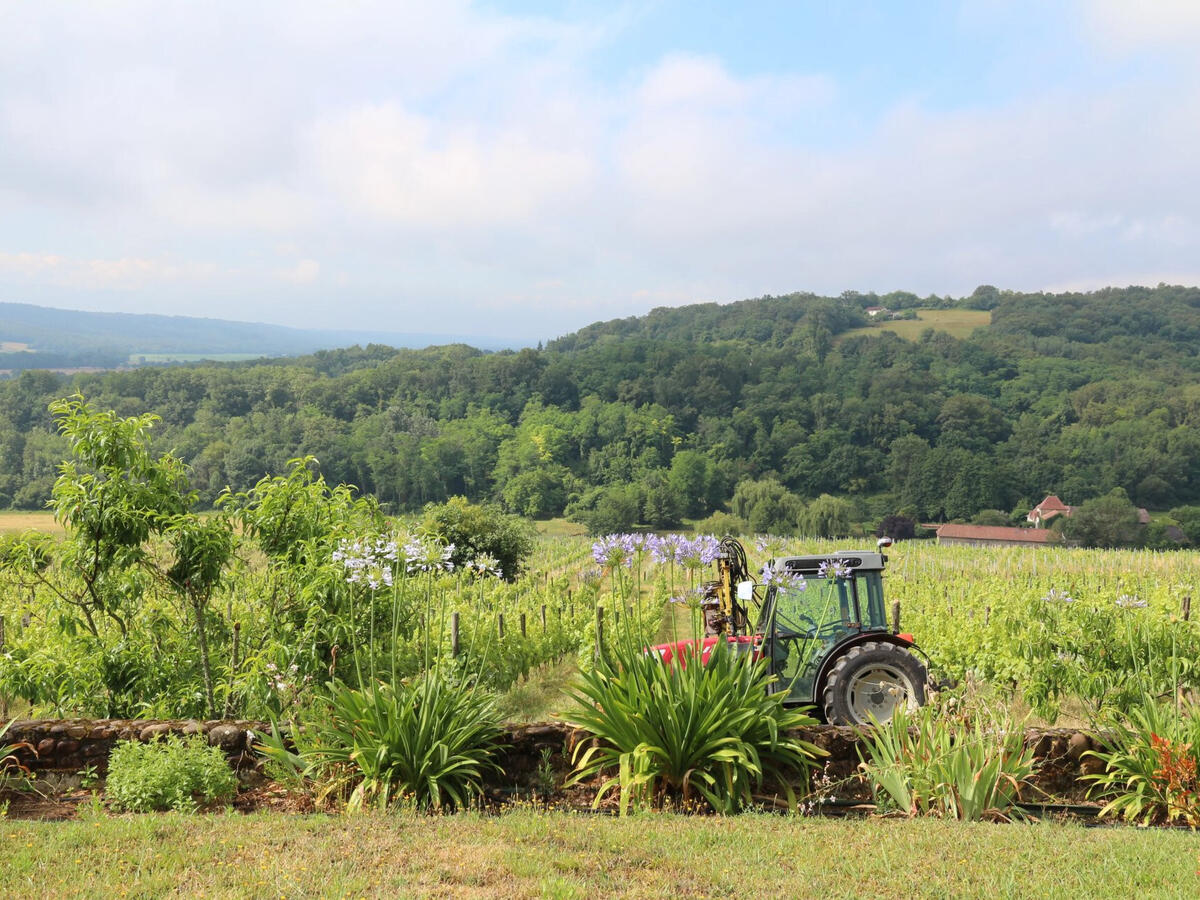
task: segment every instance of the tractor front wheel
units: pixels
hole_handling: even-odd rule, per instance
[[[835,663],[826,678],[822,697],[825,720],[831,724],[867,725],[873,721],[883,723],[889,721],[898,707],[914,708],[924,704],[927,673],[924,664],[906,649],[890,642],[867,642],[850,648]]]

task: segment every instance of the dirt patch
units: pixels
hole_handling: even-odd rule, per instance
[[[43,790],[0,790],[0,809],[7,803],[6,818],[10,820],[65,821],[78,818],[81,812],[89,810],[100,799],[100,809],[106,813],[112,812],[103,804],[103,791],[96,792],[80,789],[55,792]],[[264,782],[243,787],[230,804],[235,811],[247,814],[264,811],[301,815],[317,812],[310,794],[290,790],[273,782]],[[225,806],[217,806],[211,811],[220,812]]]
[[[16,820],[61,821],[77,818],[80,803],[91,802],[92,795],[88,792],[80,790],[62,794],[45,794],[30,790],[9,790],[0,792],[0,807],[7,803],[6,818]]]

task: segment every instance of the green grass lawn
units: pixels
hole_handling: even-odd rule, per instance
[[[1191,832],[1049,825],[1017,826],[925,821],[791,818],[757,815],[726,818],[644,814],[626,819],[526,810],[495,816],[430,817],[407,814],[332,817],[270,814],[94,816],[63,823],[0,821],[0,895],[44,897],[481,897],[548,898],[638,897],[1195,897],[1200,895],[1200,839]]]
[[[873,336],[885,331],[893,332],[905,339],[916,341],[925,330],[930,328],[948,333],[957,338],[967,338],[976,328],[990,325],[991,311],[959,309],[918,309],[918,320],[887,321],[881,324],[849,330],[840,336],[841,340],[851,337],[864,335]]]

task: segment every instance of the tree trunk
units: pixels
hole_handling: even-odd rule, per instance
[[[216,708],[204,619],[204,604],[200,597],[193,595],[192,600],[193,610],[196,618],[197,630],[201,656],[202,670],[205,687],[208,719],[216,718]]]

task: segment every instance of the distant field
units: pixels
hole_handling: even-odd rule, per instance
[[[0,533],[14,533],[32,529],[54,534],[62,534],[63,530],[55,521],[52,513],[40,511],[0,511]]]
[[[172,362],[227,361],[241,361],[259,359],[265,354],[256,353],[138,353],[130,355],[129,360],[130,365],[151,364]]]
[[[587,535],[587,527],[560,517],[552,519],[534,522],[540,535],[551,537],[569,537]]]
[[[0,352],[33,352],[27,343],[16,342],[12,341],[0,341]]]
[[[905,339],[915,341],[928,328],[948,333],[957,338],[967,338],[976,328],[990,325],[991,311],[956,309],[941,310],[937,309],[918,309],[918,320],[887,321],[881,324],[851,330],[841,335],[842,339],[862,335],[876,335],[883,331],[890,331]]]

